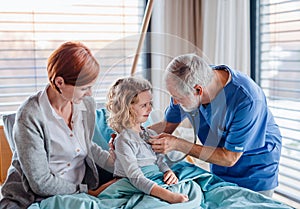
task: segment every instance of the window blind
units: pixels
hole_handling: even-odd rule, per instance
[[[300,11],[300,0],[259,0],[257,8],[257,23],[258,27],[257,40],[257,64],[258,81],[267,96],[268,102],[276,121],[280,128],[282,135],[282,141],[283,145],[279,171],[279,186],[276,190],[276,192],[286,197],[299,203],[300,201],[300,105]]]
[[[66,41],[80,41],[89,47],[100,63],[100,74],[95,86],[93,94],[98,103],[103,103],[105,99],[106,93],[108,88],[114,80],[121,76],[126,76],[130,74],[133,58],[138,42],[140,29],[144,13],[144,1],[138,0],[116,0],[112,1],[100,0],[96,0],[80,1],[76,0],[60,1],[31,1],[13,0],[13,6],[10,2],[1,4],[0,16],[0,113],[16,111],[19,106],[27,97],[44,88],[48,81],[46,68],[49,55],[60,45]],[[141,72],[141,63],[137,68],[137,73]]]

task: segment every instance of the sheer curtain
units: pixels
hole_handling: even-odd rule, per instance
[[[151,23],[151,65],[152,83],[154,87],[154,108],[160,108],[161,113],[168,104],[170,98],[164,87],[162,84],[163,72],[169,62],[176,56],[187,53],[192,53],[201,50],[202,46],[202,36],[201,13],[201,0],[156,0],[154,2]]]
[[[202,0],[203,38],[203,51],[213,64],[225,64],[231,67],[246,73],[250,76],[250,36],[249,1],[233,0]]]
[[[162,77],[164,70],[171,59],[178,55],[186,53],[197,53],[202,56],[211,64],[225,64],[231,67],[249,74],[250,72],[250,33],[249,29],[250,25],[249,14],[249,1],[232,0],[157,0],[154,3],[151,24],[151,34],[150,38],[151,42],[151,61],[152,83],[154,87],[154,106],[163,110],[169,104],[169,96],[162,84]]]

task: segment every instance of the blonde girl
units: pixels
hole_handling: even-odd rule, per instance
[[[114,175],[118,177],[127,177],[134,186],[143,192],[159,198],[171,203],[177,203],[189,201],[187,195],[172,192],[160,186],[153,181],[145,177],[141,168],[145,166],[156,165],[159,169],[156,170],[163,173],[163,182],[169,185],[177,183],[178,181],[177,177],[169,167],[163,160],[163,155],[156,155],[149,144],[146,142],[150,135],[156,135],[155,132],[142,126],[143,123],[146,122],[152,109],[152,86],[147,80],[134,77],[130,77],[117,80],[110,89],[108,95],[107,109],[110,113],[108,121],[109,125],[118,133],[114,141],[115,151],[116,157]]]

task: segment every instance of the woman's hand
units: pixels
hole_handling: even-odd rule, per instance
[[[104,190],[109,186],[117,181],[119,179],[114,178],[116,179],[113,179],[106,183],[102,185],[98,188],[95,190],[88,190],[88,194],[96,197]]]
[[[115,152],[114,141],[116,137],[116,135],[114,132],[112,135],[111,133],[111,138],[109,142],[109,148],[110,158],[112,158],[113,162],[115,161],[116,157],[115,153],[114,150]]]
[[[164,173],[164,178],[163,180],[166,184],[171,185],[169,184],[174,184],[178,183],[178,179],[175,174],[172,170],[169,170]]]
[[[113,163],[115,161],[116,157],[114,150],[110,148],[109,151],[110,157]]]
[[[112,133],[111,136],[109,143],[109,146],[111,150],[115,150],[114,143],[114,141],[117,135],[114,133]]]
[[[165,154],[173,150],[177,150],[176,146],[177,148],[179,141],[179,140],[177,137],[170,134],[164,133],[163,133],[156,136],[149,136],[152,138],[148,141],[151,145],[154,152],[161,153]]]

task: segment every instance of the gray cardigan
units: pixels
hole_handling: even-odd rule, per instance
[[[13,131],[13,136],[16,149],[13,155],[12,163],[9,169],[7,179],[2,188],[2,192],[3,198],[0,204],[0,208],[5,208],[4,203],[17,204],[19,208],[26,208],[32,203],[57,194],[71,194],[77,192],[78,185],[74,184],[56,176],[51,173],[49,168],[50,150],[50,143],[49,132],[54,130],[49,130],[47,126],[47,118],[42,113],[42,107],[39,103],[39,98],[42,92],[38,92],[37,94],[30,97],[20,107],[16,115],[16,122]],[[110,154],[91,141],[93,136],[95,121],[95,103],[92,97],[85,97],[83,100],[87,110],[82,112],[84,124],[86,142],[88,149],[88,155],[86,159],[86,170],[83,184],[87,184],[89,190],[97,188],[99,180],[96,164],[103,168],[112,171],[112,165],[105,165]]]

